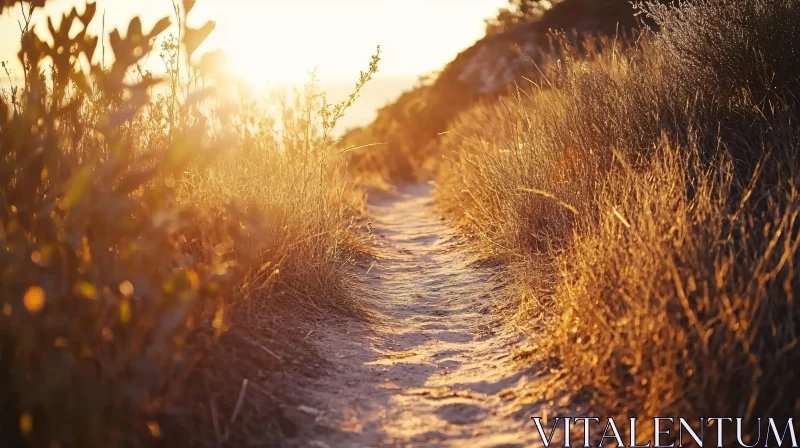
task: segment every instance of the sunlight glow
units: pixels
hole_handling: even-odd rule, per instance
[[[189,22],[197,24],[210,20],[217,21],[217,28],[198,53],[220,49],[227,53],[233,67],[226,67],[258,87],[277,83],[298,83],[307,79],[309,71],[316,67],[322,81],[356,79],[360,71],[366,68],[378,44],[382,49],[381,75],[422,75],[438,69],[483,35],[483,19],[493,15],[507,0],[225,0],[198,0]],[[116,27],[125,28],[132,15],[141,15],[145,28],[164,16],[174,16],[171,0],[98,0],[98,15],[106,14],[106,33]],[[77,0],[51,0],[46,8],[37,12],[34,20],[40,32],[46,32],[45,16],[66,11],[75,5],[81,11],[85,2]],[[0,16],[0,36],[6,43],[19,39],[19,12],[17,8]],[[5,46],[0,49],[0,60],[15,61],[16,48]],[[164,70],[156,53],[148,62],[148,67],[154,71]],[[99,33],[101,24],[98,19],[92,32]]]
[[[309,71],[316,66],[322,80],[357,78],[359,71],[365,69],[378,44],[385,54],[379,71],[394,75],[414,75],[426,73],[437,69],[483,35],[483,18],[492,14],[505,0],[429,1],[346,0],[337,2],[317,0],[291,1],[261,1],[234,0],[224,3],[198,2],[197,13],[217,20],[217,29],[208,42],[207,48],[218,47],[228,54],[237,73],[257,86],[265,82],[293,82],[306,78]]]
[[[309,72],[316,68],[321,86],[332,102],[343,101],[351,93],[360,72],[366,69],[377,46],[382,47],[378,75],[365,88],[356,104],[340,122],[342,128],[365,124],[373,118],[376,110],[413,86],[419,76],[438,71],[462,51],[484,35],[484,19],[495,15],[500,7],[507,5],[505,0],[198,0],[189,18],[189,26],[200,26],[208,20],[216,21],[216,29],[196,53],[199,58],[205,53],[221,50],[226,56],[216,59],[222,66],[216,68],[248,83],[255,94],[269,93],[275,89],[299,87],[309,80]],[[149,29],[160,19],[167,16],[175,23],[173,1],[181,4],[182,0],[92,0],[97,2],[97,17],[88,30],[96,36],[118,28],[124,33],[132,16],[140,16],[145,29]],[[17,61],[20,10],[17,6],[0,16],[0,39],[10,45],[0,46],[0,61],[9,61],[10,80],[0,71],[0,89],[19,81],[22,70]],[[35,11],[33,23],[39,35],[47,36],[47,16],[53,17],[58,24],[61,14],[75,7],[82,12],[86,0],[48,0],[47,7]],[[160,43],[146,59],[143,68],[157,74],[164,73],[165,65],[159,56]],[[99,49],[95,56],[98,61],[104,53],[107,65],[113,58],[107,39],[105,53]],[[177,28],[173,27],[162,35],[177,34]]]

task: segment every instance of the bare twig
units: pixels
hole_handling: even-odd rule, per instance
[[[101,61],[101,66],[104,71],[105,69],[105,41],[106,37],[105,30],[106,18],[106,14],[107,10],[104,8],[103,12],[101,38],[100,38],[102,46]]]
[[[274,352],[266,347],[249,338],[242,338],[244,339],[248,342],[257,347],[261,349],[275,358],[280,362],[283,362],[283,359],[278,355]]]
[[[241,410],[244,400],[248,385],[248,379],[244,377],[238,398],[233,412],[230,419],[230,423],[233,424],[238,416],[238,415]]]
[[[554,195],[548,192],[542,190],[519,187],[518,190],[534,194],[551,199],[557,203],[573,213],[573,214],[578,215],[578,210],[572,205],[561,200]]]
[[[369,147],[384,145],[388,144],[386,143],[369,143],[371,144],[366,144],[362,145],[354,146],[347,148],[338,153],[337,155],[341,155],[351,151],[354,150]]]
[[[210,411],[212,419],[212,422],[217,442],[218,446],[222,444],[223,441],[218,419],[218,413],[216,403],[216,395],[212,395],[210,402]]]
[[[516,49],[530,61],[534,66],[542,77],[547,83],[551,88],[554,88],[553,84],[551,83],[549,79],[541,69],[534,59],[529,55],[517,44],[515,44]]]
[[[247,378],[244,377],[240,390],[236,404],[230,418],[228,426],[222,436],[217,435],[218,445],[221,445],[228,441],[231,429],[237,418],[240,412],[244,402],[244,400],[249,382]],[[218,426],[216,418],[214,421],[215,425],[215,431],[218,431]]]

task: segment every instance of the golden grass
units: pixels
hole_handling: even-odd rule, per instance
[[[482,236],[487,254],[509,262],[516,322],[530,328],[545,325],[534,337],[554,367],[552,379],[590,407],[593,415],[624,417],[737,415],[745,418],[794,416],[800,407],[795,379],[800,359],[796,346],[798,320],[800,212],[796,83],[788,80],[794,50],[776,53],[787,40],[797,43],[796,27],[782,27],[798,18],[786,10],[792,3],[705,1],[677,10],[650,5],[648,11],[662,30],[644,34],[632,48],[611,39],[600,42],[601,52],[576,50],[566,42],[558,64],[547,68],[538,83],[517,89],[514,94],[464,114],[443,140],[446,158],[439,181],[439,200],[466,232]],[[716,78],[713,70],[725,68],[725,76]],[[689,69],[705,63],[701,72]],[[764,86],[765,79],[781,83]]]

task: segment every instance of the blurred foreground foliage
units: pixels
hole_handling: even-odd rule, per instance
[[[264,296],[277,289],[307,288],[302,297],[334,299],[346,295],[346,270],[357,243],[349,230],[358,205],[335,163],[327,160],[330,130],[349,104],[328,107],[313,85],[291,105],[282,101],[282,132],[275,133],[276,122],[243,95],[232,95],[241,87],[214,68],[214,61],[204,56],[198,68],[189,63],[196,49],[214,29],[213,21],[195,29],[184,25],[195,1],[187,0],[175,11],[179,21],[178,36],[163,39],[161,54],[167,69],[168,91],[151,98],[153,87],[163,82],[140,65],[172,22],[166,17],[146,31],[136,16],[125,30],[112,30],[108,37],[115,61],[107,67],[95,57],[101,38],[86,31],[98,11],[94,2],[64,14],[58,26],[48,19],[49,40],[25,29],[18,58],[24,67],[24,85],[7,90],[0,100],[0,399],[0,438],[12,446],[96,446],[148,444],[162,436],[157,416],[177,393],[203,348],[214,343],[227,328],[235,302]],[[22,3],[29,11],[45,2]],[[16,3],[4,1],[0,10]]]

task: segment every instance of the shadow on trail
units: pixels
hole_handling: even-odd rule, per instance
[[[428,184],[402,187],[398,194],[382,194],[368,201],[378,258],[372,269],[362,274],[364,303],[375,316],[369,323],[351,319],[320,323],[312,342],[326,362],[326,374],[304,384],[300,414],[298,446],[336,447],[363,446],[529,446],[537,440],[528,413],[535,408],[516,404],[520,387],[537,379],[533,369],[522,369],[511,361],[511,351],[521,338],[504,329],[490,313],[491,295],[499,286],[491,281],[491,270],[476,264],[436,211]]]

